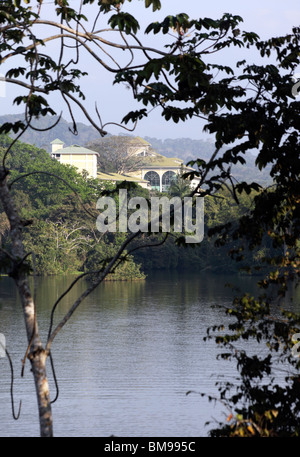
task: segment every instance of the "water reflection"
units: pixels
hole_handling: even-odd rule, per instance
[[[203,275],[164,274],[158,273],[141,282],[106,282],[84,301],[71,320],[57,337],[53,347],[53,353],[60,390],[59,399],[53,406],[55,436],[183,436],[206,436],[208,429],[204,425],[207,420],[220,416],[221,410],[197,395],[185,396],[188,389],[212,394],[216,392],[215,384],[218,374],[229,380],[236,376],[234,368],[229,362],[216,362],[217,349],[213,342],[203,343],[207,328],[224,320],[223,311],[212,305],[226,305],[231,302],[232,290],[224,287],[224,282],[234,282],[237,278]],[[9,390],[10,386],[10,375],[7,360],[0,358],[0,401],[1,407],[0,436],[39,436],[39,427],[37,422],[35,394],[31,374],[27,365],[24,378],[20,380],[20,361],[24,354],[26,342],[22,313],[13,283],[9,278],[4,278],[0,285],[0,309],[1,313],[0,332],[5,334],[8,348],[14,361],[16,376],[15,399],[22,398],[23,406],[20,420],[16,422],[11,417]],[[37,304],[40,330],[44,341],[47,335],[52,304],[69,285],[73,278],[67,277],[38,279]],[[59,305],[55,314],[56,324],[87,285],[82,280]],[[241,278],[238,282],[252,292],[256,288],[252,278]],[[54,397],[54,385],[49,366],[50,386]]]

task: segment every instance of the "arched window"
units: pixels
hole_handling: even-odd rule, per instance
[[[162,189],[163,191],[168,189],[172,183],[176,178],[176,173],[172,171],[168,171],[164,173],[162,177]]]
[[[154,171],[149,171],[145,174],[144,179],[148,181],[149,181],[150,185],[151,185],[152,189],[160,190],[160,178],[158,173]]]

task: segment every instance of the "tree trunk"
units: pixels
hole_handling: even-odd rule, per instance
[[[50,400],[50,395],[49,388],[46,371],[46,362],[47,356],[45,351],[42,349],[30,353],[29,357],[31,362],[32,370],[34,378],[38,403],[39,416],[40,428],[40,437],[53,437],[52,412]]]
[[[40,428],[40,435],[43,437],[53,437],[52,416],[49,388],[46,372],[46,363],[47,355],[40,340],[38,328],[36,320],[35,306],[29,285],[26,270],[28,266],[25,262],[25,254],[23,245],[22,234],[24,223],[21,219],[15,207],[7,182],[7,172],[2,168],[0,168],[0,200],[10,223],[11,251],[7,254],[11,262],[10,275],[15,281],[19,294],[25,322],[28,344],[30,347],[28,357],[30,361],[36,389],[38,405]],[[24,353],[26,352],[26,348],[24,348]]]

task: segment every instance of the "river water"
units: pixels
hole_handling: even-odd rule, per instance
[[[235,366],[230,362],[216,360],[218,349],[213,341],[203,342],[208,327],[224,322],[224,311],[215,305],[231,305],[232,289],[223,286],[227,282],[236,283],[250,291],[254,289],[256,280],[252,278],[236,278],[193,273],[189,274],[175,273],[162,273],[150,274],[146,281],[128,282],[105,282],[85,300],[55,340],[52,350],[59,387],[59,398],[53,405],[54,431],[55,436],[124,437],[178,437],[207,436],[209,429],[215,426],[215,420],[224,419],[228,413],[221,404],[210,402],[198,393],[203,392],[209,395],[217,394],[216,382],[220,379],[232,381],[236,376]],[[26,348],[26,341],[23,318],[14,284],[10,278],[3,278],[0,283],[0,333],[4,334],[7,348],[13,361],[15,377],[14,396],[16,409],[21,398],[23,404],[19,421],[14,420],[11,413],[10,388],[10,372],[7,357],[0,358],[0,436],[39,436],[39,428],[34,387],[31,373],[27,362],[24,378],[20,378],[21,364]],[[38,278],[37,299],[38,324],[44,342],[48,331],[51,308],[56,299],[68,286],[73,278],[65,276]],[[59,306],[55,314],[55,324],[63,316],[78,295],[87,286],[83,280],[70,293]],[[48,375],[53,399],[55,393],[53,379],[49,364]],[[213,421],[210,426],[204,425],[208,421]],[[191,390],[196,393],[186,395]]]

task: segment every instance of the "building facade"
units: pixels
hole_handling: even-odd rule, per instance
[[[187,167],[181,159],[175,158],[169,158],[159,154],[151,148],[151,144],[139,137],[132,139],[127,147],[127,152],[128,156],[132,157],[136,156],[138,165],[135,171],[132,171],[122,175],[114,173],[104,173],[97,170],[97,158],[99,153],[75,144],[65,148],[63,141],[57,139],[51,142],[52,148],[51,156],[63,164],[68,165],[72,165],[77,168],[79,172],[87,172],[88,176],[99,179],[101,181],[107,181],[116,182],[127,181],[134,182],[147,189],[154,190],[161,192],[166,192],[179,174],[194,170],[190,167]],[[191,188],[194,188],[198,185],[199,179],[195,177],[190,183]]]
[[[153,150],[151,150],[151,144],[139,137],[135,137],[130,143],[128,150],[128,154],[143,158],[143,161],[137,170],[128,174],[132,176],[143,180],[149,182],[151,189],[161,192],[166,192],[172,183],[177,177],[178,175],[194,170],[190,167],[187,167],[181,159],[175,158],[169,158],[157,153]],[[199,178],[194,178],[190,183],[191,188],[195,188],[199,182]]]
[[[51,157],[57,160],[61,163],[67,165],[71,165],[77,168],[79,172],[86,172],[89,177],[97,178],[97,162],[98,152],[93,151],[91,150],[75,144],[71,146],[63,148],[64,144],[61,140],[57,139],[51,142],[52,148]]]

